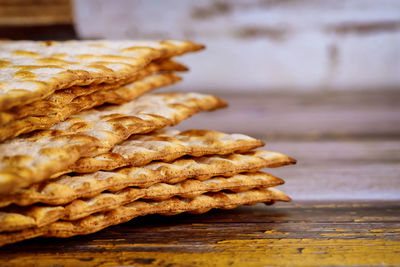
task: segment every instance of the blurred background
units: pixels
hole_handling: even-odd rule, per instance
[[[298,159],[298,166],[268,171],[284,178],[287,182],[282,189],[295,199],[400,199],[400,1],[394,0],[290,0],[203,0],[199,1],[125,0],[0,0],[0,38],[45,40],[86,39],[188,39],[206,44],[208,48],[203,52],[182,57],[181,61],[192,69],[174,89],[187,91],[210,92],[221,96],[230,103],[230,108],[211,114],[202,114],[181,124],[178,128],[207,128],[231,132],[242,132],[265,140],[268,149],[280,151]]]
[[[8,33],[13,38],[26,38],[27,31],[21,32],[14,29],[28,26],[33,27],[29,30],[31,39],[67,39],[71,38],[92,39],[166,39],[170,38],[195,40],[206,44],[209,49],[200,56],[187,57],[183,60],[195,70],[186,78],[184,87],[208,90],[249,91],[282,90],[366,90],[380,88],[394,88],[400,84],[400,2],[396,0],[349,0],[345,1],[325,0],[235,0],[231,1],[217,0],[186,1],[174,0],[165,1],[159,0],[144,1],[140,0],[87,0],[83,1],[55,0],[1,0],[0,23],[2,27],[13,27]],[[48,32],[49,25],[57,25],[56,31]],[[11,37],[1,31],[2,37]]]

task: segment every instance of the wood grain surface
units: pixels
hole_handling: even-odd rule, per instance
[[[45,26],[62,24],[64,25],[73,23],[72,4],[70,0],[41,0],[37,1],[33,0],[0,0],[0,26]]]
[[[284,91],[279,93],[267,92],[258,94],[249,92],[225,94],[216,90],[207,91],[221,97],[229,103],[228,107],[212,113],[206,113],[197,115],[192,119],[185,121],[178,126],[182,128],[206,128],[210,127],[218,130],[230,132],[240,132],[264,139],[269,145],[278,140],[285,141],[318,141],[325,140],[341,142],[346,141],[383,140],[396,141],[400,140],[400,90],[394,91],[375,90],[366,92],[360,91],[332,91],[328,90],[324,92],[310,93],[290,91]],[[170,87],[159,91],[174,89]]]
[[[122,225],[111,227],[96,234],[66,239],[50,239],[40,238],[2,247],[0,251],[0,266],[38,265],[43,266],[82,266],[86,265],[99,266],[121,265],[146,266],[289,266],[297,265],[310,266],[328,266],[400,264],[400,202],[306,202],[298,201],[268,207],[261,205],[226,211],[214,211],[201,215],[182,214],[168,217],[153,215],[135,219]]]

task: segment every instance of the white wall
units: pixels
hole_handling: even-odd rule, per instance
[[[392,0],[350,0],[346,1],[328,0],[294,0],[290,1],[280,0],[271,1],[239,0],[224,1],[220,0],[187,1],[179,0],[112,0],[75,0],[75,16],[77,32],[81,38],[92,39],[104,38],[113,39],[162,39],[171,38],[196,40],[207,45],[207,50],[200,54],[185,56],[181,61],[188,64],[192,70],[185,78],[184,82],[176,87],[197,90],[235,90],[239,91],[288,90],[346,90],[391,89],[400,87],[400,1]]]

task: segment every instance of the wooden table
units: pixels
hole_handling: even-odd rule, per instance
[[[299,201],[288,204],[279,204],[273,207],[259,205],[252,207],[243,207],[227,211],[214,211],[201,215],[193,215],[185,214],[168,217],[155,215],[139,218],[127,223],[107,229],[93,235],[63,239],[42,239],[30,240],[0,248],[1,266],[39,265],[48,266],[72,266],[93,265],[97,266],[120,265],[149,266],[254,266],[277,265],[283,266],[304,265],[375,265],[400,263],[400,202],[309,202]]]
[[[261,138],[267,142],[267,148],[283,152],[298,159],[298,165],[268,171],[285,179],[287,183],[281,188],[295,200],[291,203],[278,203],[273,206],[260,205],[225,211],[214,211],[201,215],[184,214],[168,217],[154,215],[136,219],[124,224],[112,227],[92,235],[65,239],[48,239],[40,238],[2,247],[0,251],[0,266],[22,265],[67,266],[92,265],[100,266],[115,265],[153,266],[254,266],[277,265],[283,266],[304,265],[367,265],[400,264],[400,133],[400,92],[375,92],[307,93],[299,94],[287,93],[255,95],[227,95],[223,97],[231,103],[230,109],[218,111],[213,114],[203,114],[183,123],[180,128],[211,128],[231,132],[241,132]]]

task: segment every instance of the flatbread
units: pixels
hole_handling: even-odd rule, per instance
[[[50,114],[54,114],[60,112],[60,109],[71,103],[79,97],[91,94],[97,91],[104,90],[111,90],[116,89],[122,86],[142,79],[155,73],[160,72],[186,71],[188,68],[181,64],[170,59],[159,61],[154,61],[138,72],[126,80],[122,80],[117,83],[105,83],[86,86],[75,86],[65,89],[56,91],[45,99],[39,100],[29,104],[12,108],[6,111],[0,111],[0,125],[3,126],[10,122],[27,117],[34,116],[42,116]]]
[[[0,232],[21,230],[32,227],[40,227],[54,222],[58,220],[75,220],[80,219],[95,213],[115,209],[121,206],[139,199],[149,199],[159,201],[165,200],[175,196],[179,196],[185,198],[193,198],[201,194],[209,192],[217,192],[223,190],[238,192],[246,191],[255,188],[259,188],[275,186],[284,183],[282,179],[273,176],[265,173],[257,172],[259,173],[238,174],[228,178],[222,177],[215,177],[205,181],[201,181],[194,179],[187,179],[182,182],[174,184],[161,183],[157,183],[147,188],[138,188],[128,187],[114,193],[103,192],[91,198],[84,198],[75,200],[65,206],[56,206],[36,205],[23,208],[12,206],[5,208],[0,211]]]
[[[47,41],[0,41],[0,67],[2,74],[0,81],[0,111],[8,110],[13,107],[28,104],[51,95],[54,91],[75,86],[84,86],[92,84],[109,83],[115,83],[123,79],[127,79],[139,71],[152,61],[161,58],[167,58],[188,52],[203,49],[204,46],[187,41],[67,41],[63,42]]]
[[[264,145],[262,141],[242,134],[228,134],[211,130],[203,130],[195,129],[182,132],[170,129],[164,129],[151,133],[143,135],[134,135],[125,141],[113,147],[109,152],[93,157],[88,157],[82,158],[75,162],[66,172],[88,173],[100,170],[111,170],[126,166],[142,166],[147,164],[152,161],[156,160],[168,162],[176,159],[182,156],[187,155],[198,157],[200,156],[217,154],[220,155],[229,154],[235,152],[241,153]]]
[[[43,227],[33,228],[29,228],[25,230],[0,234],[0,245],[12,243],[40,236],[55,237],[68,237],[93,233],[101,230],[109,226],[126,222],[136,217],[156,213],[166,215],[172,215],[184,212],[199,213],[204,213],[214,208],[225,209],[231,209],[241,205],[250,205],[262,202],[269,204],[279,201],[290,201],[290,198],[280,191],[273,188],[263,188],[237,193],[231,193],[221,192],[204,194],[191,199],[183,199],[174,197],[170,199],[158,202],[156,201],[136,201],[113,210],[105,212],[100,212],[76,221],[58,221]]]
[[[115,192],[127,187],[132,186],[144,188],[160,182],[171,183],[175,183],[180,182],[188,178],[194,178],[200,180],[206,180],[214,176],[229,176],[244,172],[254,172],[267,167],[273,167],[282,166],[295,163],[295,160],[278,152],[264,151],[256,151],[243,154],[232,154],[224,156],[206,156],[198,158],[182,159],[178,159],[170,163],[162,162],[156,162],[140,167],[128,167],[106,172],[102,171],[81,175],[64,175],[56,179],[49,180],[32,186],[15,194],[9,194],[0,198],[0,207],[4,207],[12,204],[16,204],[22,206],[27,206],[37,202],[40,202],[52,205],[60,205],[68,203],[78,198],[88,197],[92,197],[104,191],[108,191]]]
[[[62,107],[58,108],[53,108],[53,113],[49,113],[44,116],[30,116],[19,120],[13,121],[0,127],[0,142],[11,137],[16,137],[22,134],[31,132],[35,130],[47,129],[57,123],[65,120],[72,115],[91,108],[94,107],[99,106],[105,103],[120,104],[130,101],[145,93],[160,87],[167,86],[181,80],[181,78],[175,74],[171,73],[165,73],[161,74],[156,74],[151,76],[116,89],[112,90],[102,90],[94,92],[91,94],[79,97]]]
[[[10,139],[0,144],[0,194],[10,194],[30,185],[47,179],[52,175],[67,168],[81,157],[94,156],[107,152],[115,145],[127,139],[130,135],[150,132],[168,126],[174,125],[200,111],[212,110],[226,106],[225,102],[214,96],[191,93],[169,93],[165,94],[151,94],[145,95],[135,100],[119,106],[114,105],[86,111],[72,116],[65,121],[55,125],[48,130],[39,131],[27,136]]]

